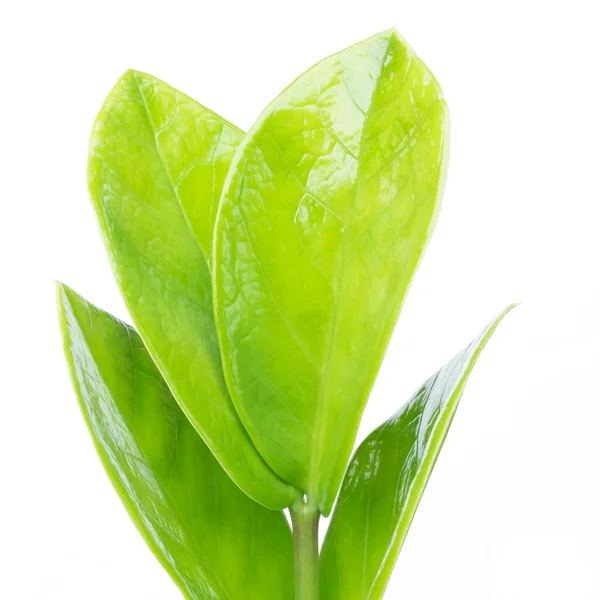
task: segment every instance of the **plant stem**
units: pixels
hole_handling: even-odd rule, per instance
[[[293,527],[295,559],[295,600],[318,600],[319,592],[318,574],[319,564],[318,535],[318,526],[320,515],[318,509],[302,500],[298,500],[290,509]]]

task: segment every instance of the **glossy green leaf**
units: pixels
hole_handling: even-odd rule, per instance
[[[361,415],[373,384],[406,293],[435,221],[445,167],[447,135],[447,109],[438,84],[425,66],[395,31],[387,31],[331,56],[304,73],[267,107],[235,155],[222,197],[215,232],[212,268],[216,316],[225,375],[235,406],[259,452],[279,476],[307,493],[310,502],[329,514],[352,448]]]
[[[135,330],[88,303],[67,286],[58,285],[58,300],[65,350],[74,384],[84,416],[105,469],[131,517],[154,553],[189,600],[261,600],[270,599],[289,600],[293,598],[293,546],[291,533],[283,513],[268,510],[247,497],[229,478],[181,411]]]
[[[499,323],[513,307],[510,306],[481,332],[477,338],[434,375],[427,380],[402,409],[368,436],[359,447],[350,462],[322,549],[320,573],[321,597],[328,600],[378,600],[382,597],[399,553],[436,460],[443,444],[468,378],[480,354]]]
[[[273,509],[283,508],[292,502],[298,492],[278,478],[262,459],[247,434],[229,397],[223,376],[212,308],[211,280],[207,262],[216,207],[224,178],[236,146],[242,138],[242,132],[180,92],[146,74],[129,70],[117,83],[97,117],[90,142],[89,188],[116,277],[127,306],[145,344],[181,407],[223,467],[236,483],[255,500]]]

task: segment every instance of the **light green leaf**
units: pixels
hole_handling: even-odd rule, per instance
[[[477,338],[433,376],[429,378],[404,407],[390,419],[371,433],[359,447],[349,465],[335,510],[323,545],[320,568],[321,597],[330,600],[378,600],[382,597],[422,495],[451,423],[467,380],[480,354],[499,323],[514,306],[510,306],[481,332]]]
[[[197,600],[290,600],[293,596],[293,544],[290,530],[283,513],[268,510],[247,497],[227,476],[177,405],[135,330],[88,303],[69,288],[58,284],[58,301],[65,351],[82,411],[105,469],[132,519],[154,553],[188,599]]]
[[[90,142],[89,188],[117,280],[127,306],[145,344],[183,410],[228,474],[251,497],[270,508],[279,509],[289,505],[297,492],[277,477],[260,456],[247,434],[229,397],[223,376],[212,306],[210,273],[207,262],[215,209],[225,175],[235,149],[243,135],[239,130],[183,94],[149,75],[129,70],[117,83],[97,117]]]
[[[330,511],[352,449],[358,425],[414,271],[433,228],[445,170],[447,135],[447,110],[439,86],[427,68],[395,31],[387,31],[331,56],[304,73],[270,104],[246,137],[234,159],[222,197],[216,224],[212,269],[217,324],[226,379],[237,411],[260,453],[279,476],[308,494],[308,500],[327,515]]]

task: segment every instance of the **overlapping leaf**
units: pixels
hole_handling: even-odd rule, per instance
[[[404,407],[390,419],[370,434],[360,446],[351,460],[322,550],[320,572],[321,598],[328,600],[378,600],[382,597],[395,563],[436,460],[439,454],[468,378],[483,348],[511,306],[485,328],[477,338],[439,371],[425,382]]]
[[[183,410],[228,474],[250,496],[270,508],[279,509],[289,505],[297,492],[277,477],[260,456],[245,430],[229,397],[223,376],[212,308],[211,281],[207,261],[211,246],[212,226],[223,181],[233,154],[243,135],[238,129],[178,91],[146,74],[129,70],[118,82],[98,115],[90,142],[89,187],[118,283],[132,317],[149,351]]]
[[[219,209],[214,240],[213,271],[216,316],[226,379],[237,411],[262,456],[280,477],[308,493],[309,501],[318,505],[323,515],[329,513],[349,458],[359,421],[416,266],[432,230],[442,186],[447,138],[447,110],[438,85],[430,72],[395,31],[384,32],[326,59],[302,75],[270,104],[244,140],[232,164]]]
[[[66,286],[58,286],[58,299],[65,350],[82,411],[105,469],[134,522],[155,554],[189,600],[291,600],[293,596],[293,547],[291,533],[283,513],[268,510],[247,497],[228,477],[179,408],[136,332],[128,326],[88,303]]]

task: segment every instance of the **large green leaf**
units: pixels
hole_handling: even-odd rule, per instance
[[[225,375],[235,406],[260,453],[279,476],[307,493],[309,501],[329,514],[352,448],[359,422],[407,290],[435,221],[445,167],[448,110],[434,76],[395,31],[384,32],[324,60],[302,75],[270,104],[246,137],[234,159],[224,189],[216,225],[212,266],[216,316]]]
[[[82,411],[105,469],[131,517],[152,550],[188,599],[197,600],[272,599],[289,600],[293,598],[293,547],[291,533],[283,513],[269,510],[252,501],[229,478],[181,411],[135,330],[88,303],[67,286],[58,285],[58,300],[65,351]]]
[[[368,436],[358,449],[351,460],[323,546],[320,571],[321,597],[330,600],[378,600],[382,597],[397,558],[451,423],[467,380],[483,348],[511,306],[485,328],[477,338],[433,376],[429,378],[402,409]]]
[[[211,280],[207,260],[211,245],[212,223],[223,181],[236,146],[242,138],[242,132],[188,97],[160,81],[143,73],[129,71],[117,83],[97,117],[90,142],[89,187],[116,277],[127,306],[145,344],[183,410],[232,479],[251,497],[270,508],[279,509],[289,505],[297,492],[277,477],[262,459],[247,434],[229,397],[223,376],[212,308]]]

